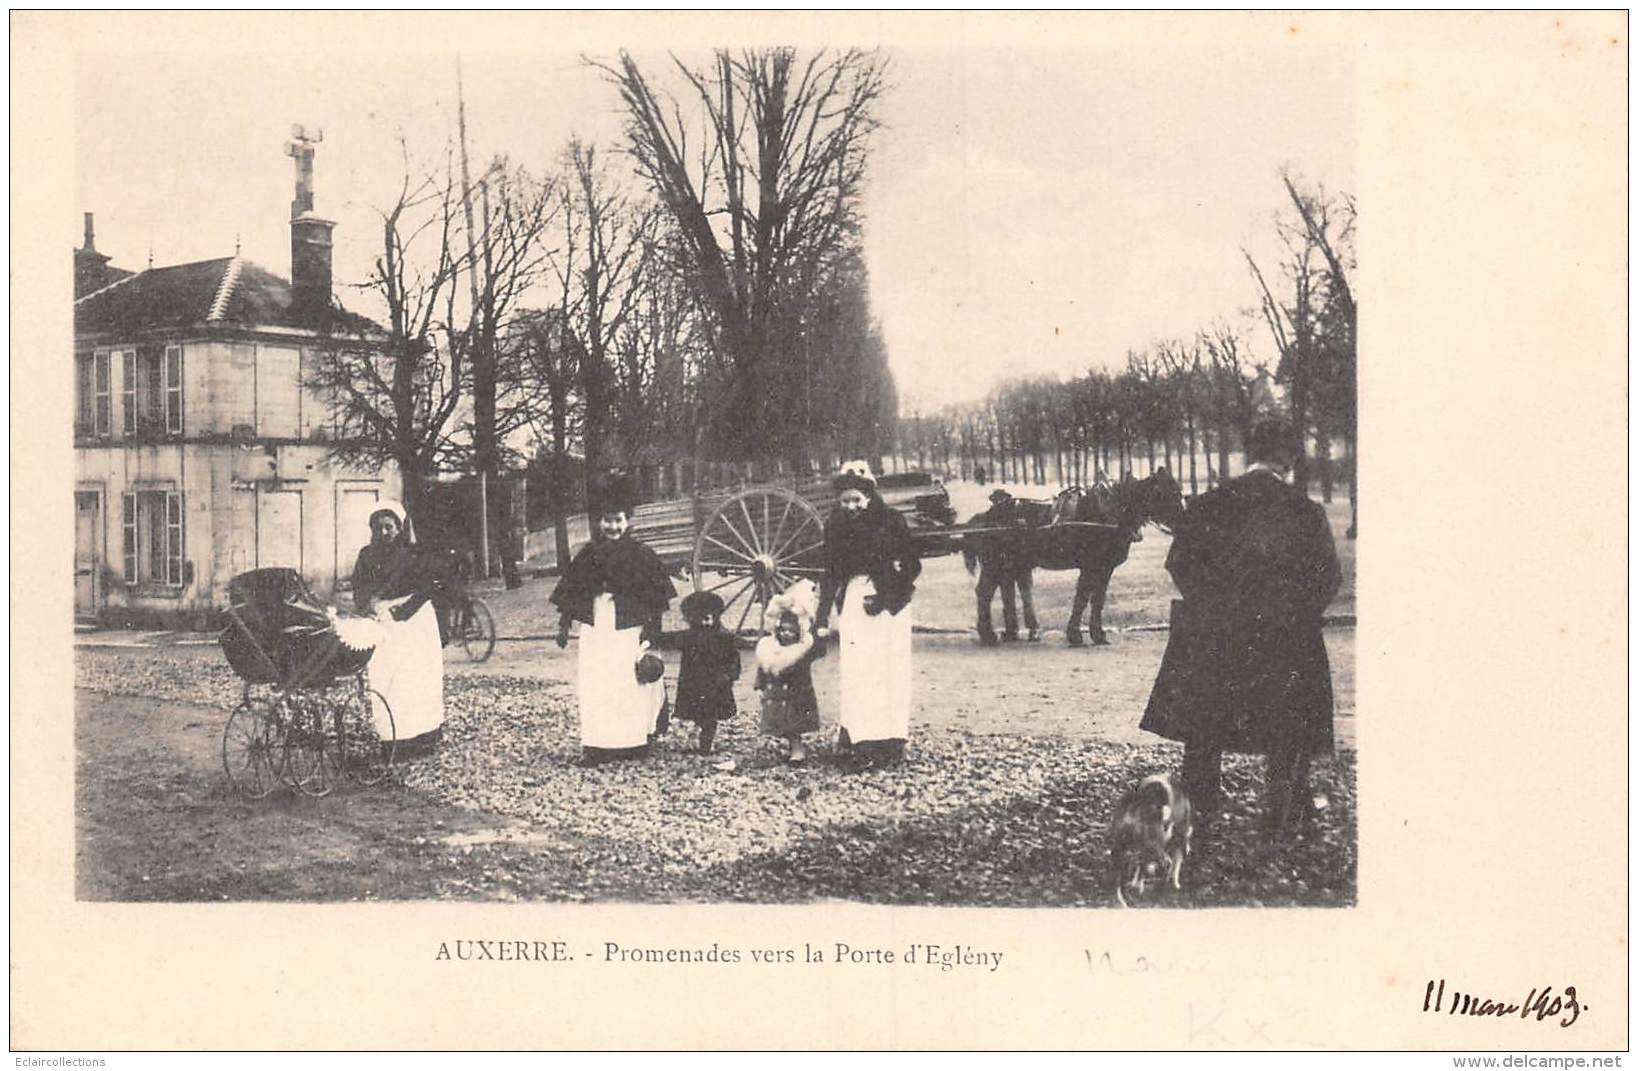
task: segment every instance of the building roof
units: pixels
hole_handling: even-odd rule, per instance
[[[382,330],[369,319],[346,310],[336,303],[316,314],[293,309],[290,282],[241,257],[226,257],[140,271],[75,300],[75,333],[127,335],[158,329],[235,326],[251,328],[271,326],[304,329],[322,333],[379,334]]]

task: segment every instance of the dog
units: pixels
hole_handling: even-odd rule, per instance
[[[1130,906],[1125,894],[1130,890],[1139,896],[1144,894],[1148,878],[1158,874],[1161,867],[1166,867],[1166,879],[1173,890],[1180,890],[1183,864],[1190,851],[1193,832],[1192,810],[1187,796],[1178,781],[1170,774],[1156,774],[1145,778],[1118,802],[1109,829],[1109,878],[1114,887],[1115,897],[1122,908]]]

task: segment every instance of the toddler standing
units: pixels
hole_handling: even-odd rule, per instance
[[[711,754],[718,722],[733,716],[737,711],[732,685],[740,675],[741,665],[735,637],[719,625],[724,603],[719,597],[710,592],[697,592],[684,597],[680,609],[690,629],[673,637],[682,655],[674,713],[678,719],[697,723],[699,727],[698,753]]]
[[[769,601],[765,614],[771,631],[758,642],[755,653],[758,670],[754,688],[761,692],[761,726],[764,732],[787,740],[789,763],[796,764],[806,761],[807,753],[801,735],[820,728],[817,700],[811,674],[812,662],[824,653],[812,630],[818,600],[817,591],[810,582],[801,581]]]

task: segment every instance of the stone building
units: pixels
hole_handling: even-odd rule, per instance
[[[384,336],[377,325],[340,307],[331,293],[331,223],[313,213],[312,142],[299,133],[287,150],[297,161],[296,197],[291,210],[291,276],[287,280],[237,255],[132,272],[114,267],[95,248],[91,213],[86,213],[84,247],[75,251],[75,617],[108,621],[198,621],[225,601],[228,579],[256,567],[285,566],[298,570],[319,592],[334,592],[368,537],[367,517],[378,499],[399,497],[398,473],[346,467],[328,457],[334,433],[328,400],[306,385],[314,363],[327,348],[379,347]]]

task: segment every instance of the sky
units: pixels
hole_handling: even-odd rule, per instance
[[[1021,374],[1076,375],[1090,367],[1119,367],[1128,349],[1192,332],[1220,318],[1246,327],[1256,356],[1272,356],[1266,333],[1242,314],[1257,298],[1240,249],[1245,246],[1267,264],[1275,255],[1272,215],[1282,206],[1281,167],[1336,191],[1355,189],[1353,69],[1347,52],[1298,44],[1228,48],[1197,44],[1174,47],[894,48],[863,208],[873,301],[904,405],[921,409],[977,398],[1001,379]],[[212,52],[82,55],[75,82],[75,195],[80,209],[95,213],[98,248],[123,267],[160,266],[233,253],[287,275],[293,167],[284,150],[293,122],[324,131],[316,162],[316,211],[336,221],[335,276],[343,302],[370,311],[345,285],[363,279],[379,237],[379,207],[391,204],[402,176],[400,136],[420,160],[434,156],[455,128],[456,57],[453,52]],[[570,134],[618,148],[621,127],[616,94],[575,52],[546,46],[537,52],[467,51],[461,58],[473,159],[503,152],[538,171],[552,168]],[[65,220],[64,237],[80,245],[81,219]]]

